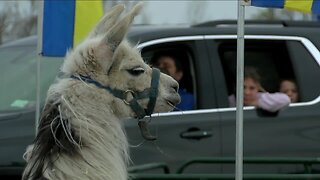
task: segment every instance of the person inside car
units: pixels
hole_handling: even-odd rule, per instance
[[[294,103],[299,101],[298,91],[296,83],[293,79],[283,79],[280,83],[280,92],[284,93],[288,95],[291,101],[291,103]]]
[[[184,76],[184,74],[181,62],[172,54],[168,52],[160,52],[162,53],[157,53],[152,59],[153,66],[159,68],[161,72],[162,72],[170,76],[176,80],[180,85],[178,92],[181,97],[181,102],[177,105],[175,110],[191,110],[195,108],[194,101],[194,97],[192,93],[188,92],[186,88],[182,87],[180,83],[182,79]]]
[[[290,98],[284,93],[279,92],[275,93],[270,93],[265,91],[260,82],[260,77],[257,71],[254,67],[247,67],[245,68],[244,79],[244,105],[247,106],[254,106],[270,112],[276,112],[287,107],[290,103]],[[235,97],[234,93],[233,95],[229,96],[229,100],[230,106],[234,107],[236,104]]]

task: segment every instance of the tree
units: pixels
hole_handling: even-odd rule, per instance
[[[11,31],[13,22],[18,18],[16,12],[18,5],[17,7],[17,2],[5,1],[7,2],[3,2],[4,7],[6,7],[7,8],[3,8],[0,13],[0,44],[9,39],[12,37]]]
[[[34,0],[30,0],[29,5],[30,8],[29,11],[25,12],[25,16],[20,16],[19,20],[18,18],[14,25],[15,29],[15,33],[17,38],[25,37],[27,36],[34,35],[36,34],[37,26],[37,14],[36,1]],[[20,12],[19,12],[20,14],[22,13]]]
[[[28,16],[21,18],[14,22],[13,27],[12,33],[16,34],[15,35],[15,38],[19,38],[26,37],[31,35],[35,35],[36,34],[37,24],[37,16],[33,15],[28,15]]]
[[[2,12],[0,12],[0,43],[1,45],[3,41],[3,37],[7,26],[8,20],[8,14],[4,11]]]
[[[36,34],[37,21],[37,17],[35,0],[28,0],[30,1],[25,1],[24,0],[23,5],[28,5],[28,3],[30,3],[29,5],[30,9],[25,9],[21,8],[21,2],[17,1],[8,1],[4,2],[4,6],[7,8],[1,10],[0,13],[0,45],[4,41],[13,40],[19,38],[28,36]]]

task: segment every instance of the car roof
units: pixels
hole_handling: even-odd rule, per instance
[[[142,42],[162,38],[182,36],[207,35],[231,35],[237,34],[237,21],[233,20],[225,20],[223,21],[217,21],[207,22],[190,26],[170,26],[172,27],[160,26],[157,27],[153,26],[137,26],[133,27],[129,34],[129,39],[130,39],[136,42]],[[314,38],[314,36],[319,36],[320,31],[320,22],[310,21],[258,21],[256,20],[252,21],[245,21],[245,35],[274,35],[297,36],[301,36],[305,37]]]

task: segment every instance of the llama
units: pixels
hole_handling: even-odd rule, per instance
[[[53,180],[67,180],[71,179],[80,180],[128,180],[127,165],[129,161],[128,144],[126,136],[122,126],[124,119],[133,118],[140,119],[154,112],[163,112],[172,110],[173,106],[180,102],[180,98],[177,92],[178,83],[170,77],[145,64],[137,48],[129,44],[125,37],[134,18],[142,8],[142,4],[138,2],[122,19],[120,16],[125,8],[121,5],[115,6],[102,18],[84,41],[72,50],[68,52],[61,70],[65,76],[60,78],[49,88],[46,103],[40,118],[38,132],[33,145],[28,147],[25,156],[27,164],[23,174],[23,180],[46,179]],[[145,124],[139,122],[143,133],[146,138],[153,139],[144,128]]]

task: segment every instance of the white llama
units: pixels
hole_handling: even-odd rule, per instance
[[[28,148],[26,154],[27,165],[23,175],[24,180],[44,179],[55,180],[127,180],[127,164],[129,160],[128,149],[128,143],[122,125],[124,119],[129,117],[140,118],[153,112],[159,112],[170,111],[180,100],[177,90],[178,86],[177,82],[170,77],[161,73],[156,69],[150,68],[143,60],[139,51],[125,40],[125,36],[134,18],[143,6],[139,3],[121,19],[119,17],[124,9],[122,5],[115,6],[102,19],[86,39],[73,50],[68,52],[61,71],[66,75],[50,87],[45,107],[42,113],[38,129],[38,133],[33,145]],[[147,138],[153,139],[146,134]]]

